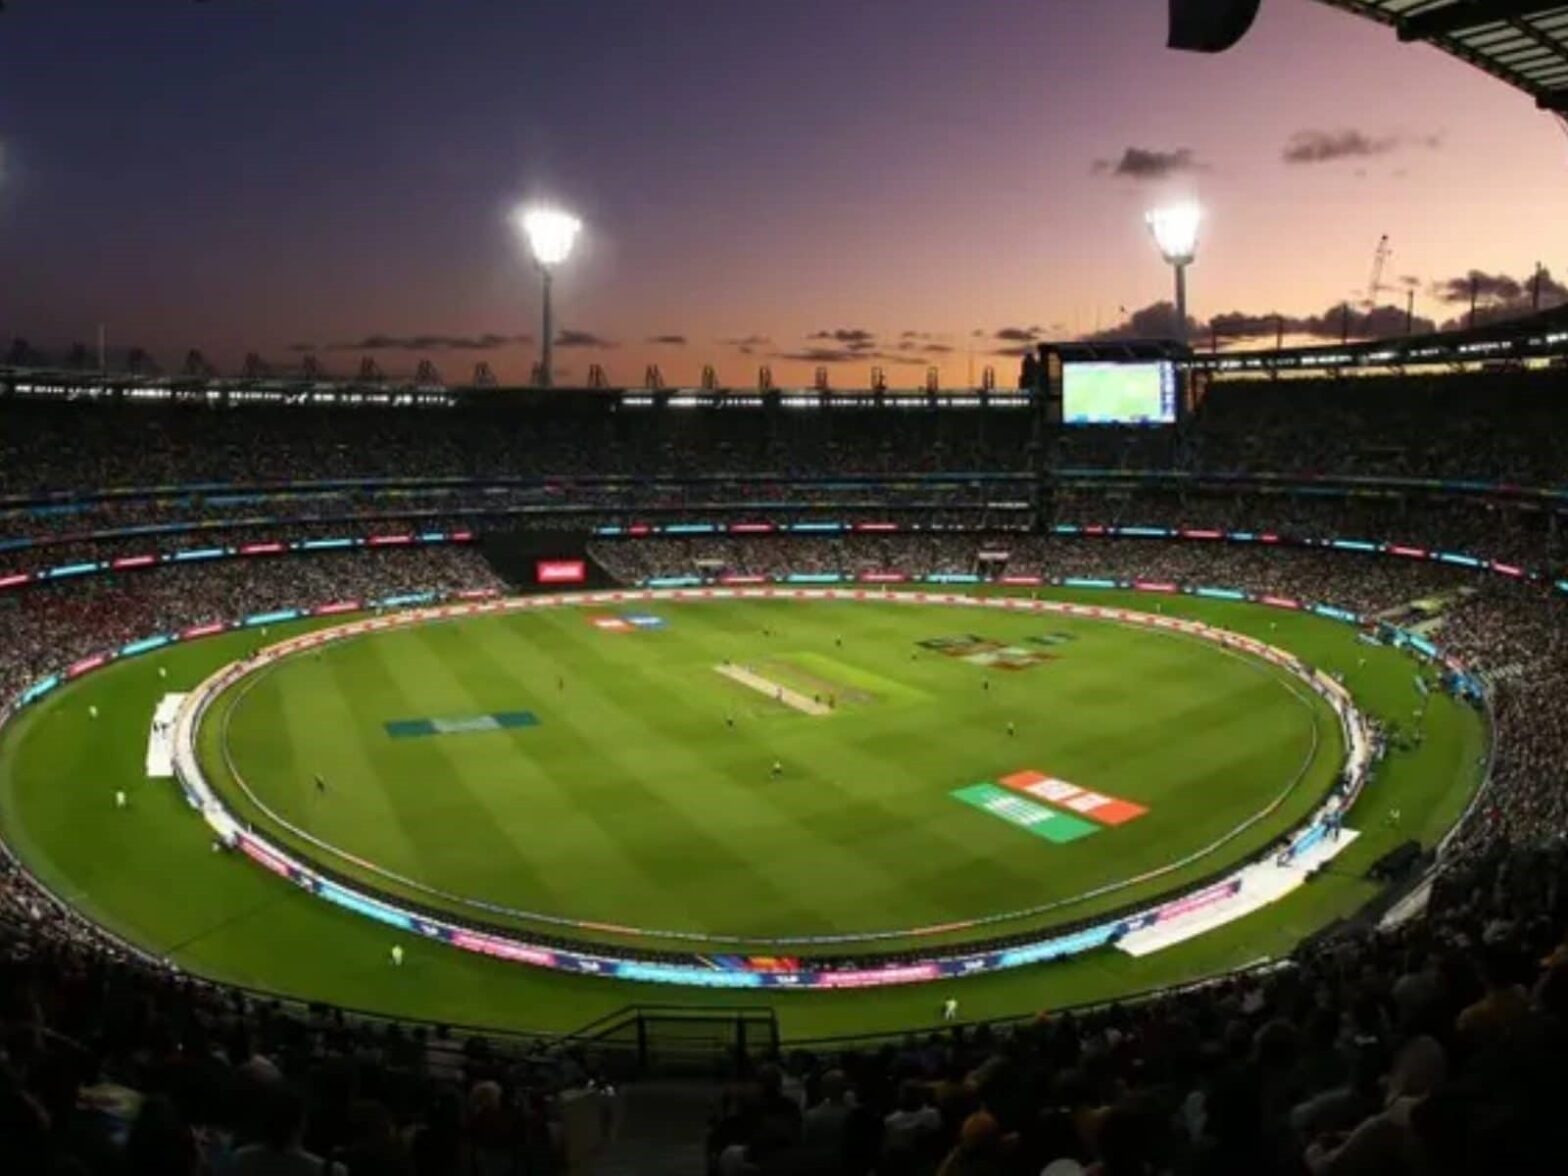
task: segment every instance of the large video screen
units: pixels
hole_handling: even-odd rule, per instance
[[[1177,410],[1177,387],[1175,366],[1169,361],[1137,363],[1084,362],[1063,364],[1063,422],[1070,425],[1166,425],[1175,423]]]

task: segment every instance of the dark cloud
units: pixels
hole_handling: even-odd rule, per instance
[[[989,354],[1003,357],[1020,358],[1037,353],[1034,345],[1021,344],[1000,348],[992,349]]]
[[[1540,273],[1540,295],[1542,307],[1568,302],[1568,284],[1554,278],[1549,269],[1543,267]],[[1533,277],[1521,283],[1527,295],[1533,290]]]
[[[735,348],[743,355],[753,355],[758,348],[771,346],[773,341],[769,337],[755,334],[742,337],[720,339],[719,344]]]
[[[420,352],[443,351],[492,351],[513,345],[532,343],[532,335],[506,335],[489,333],[475,336],[462,336],[439,334],[397,335],[373,333],[358,340],[330,343],[324,349],[332,351],[403,351]],[[299,344],[290,349],[299,350]]]
[[[868,358],[877,348],[876,335],[872,332],[857,328],[821,329],[806,336],[808,344],[819,341],[826,343],[838,344],[841,349]]]
[[[1249,339],[1277,334],[1282,322],[1286,330],[1297,320],[1293,317],[1233,311],[1213,316],[1206,329],[1217,332],[1221,337],[1228,339]]]
[[[1004,327],[994,332],[992,338],[998,341],[1013,343],[1023,343],[1034,342],[1039,336],[1038,328]]]
[[[811,340],[821,340],[835,342],[845,346],[862,349],[874,345],[876,336],[873,332],[857,328],[838,328],[815,331],[806,337]]]
[[[1469,307],[1473,283],[1476,297],[1474,324],[1478,326],[1520,318],[1535,312],[1535,275],[1515,278],[1505,274],[1472,270],[1466,274],[1431,283],[1430,294],[1440,301],[1463,309],[1442,324],[1443,329],[1461,329],[1472,325]],[[1541,309],[1568,303],[1568,287],[1543,268],[1539,280],[1539,300]]]
[[[1478,300],[1484,302],[1511,301],[1519,299],[1526,288],[1523,283],[1503,273],[1493,274],[1477,270],[1471,270],[1467,274],[1446,279],[1432,283],[1431,295],[1440,301],[1452,303],[1468,303],[1472,295],[1472,287]]]
[[[665,334],[651,337],[646,341],[652,344],[676,346],[685,346],[688,341],[686,335],[676,334]]]
[[[1102,159],[1094,162],[1091,172],[1143,182],[1163,179],[1178,174],[1203,170],[1207,167],[1198,160],[1191,149],[1183,148],[1168,150],[1134,147],[1127,147],[1119,159],[1113,161]]]
[[[915,339],[906,339],[898,340],[898,360],[904,364],[913,364],[915,356],[946,356],[954,351],[952,343],[919,342],[923,339],[931,339],[931,336],[920,336]]]
[[[1200,344],[1213,336],[1224,342],[1238,342],[1273,336],[1278,332],[1298,338],[1338,339],[1347,332],[1352,339],[1397,337],[1406,334],[1406,309],[1388,304],[1370,309],[1351,307],[1335,304],[1316,314],[1307,316],[1237,311],[1216,314],[1207,322],[1188,317],[1188,337]],[[1105,341],[1123,339],[1166,339],[1175,337],[1177,322],[1173,305],[1165,300],[1136,310],[1112,327],[1086,337],[1092,340]],[[1410,326],[1417,335],[1435,330],[1434,322],[1418,315]]]
[[[899,351],[919,351],[932,354],[945,354],[955,350],[954,346],[944,341],[952,337],[948,334],[940,332],[905,330],[900,335]],[[976,330],[975,335],[979,337],[984,335],[984,331]]]
[[[772,353],[770,358],[800,362],[829,364],[863,360],[865,356],[861,353],[841,348],[808,347],[796,351],[778,352]]]
[[[1374,136],[1359,130],[1346,128],[1338,130],[1307,129],[1294,133],[1282,149],[1282,159],[1288,164],[1317,164],[1352,158],[1367,158],[1381,156],[1409,147],[1437,148],[1441,143],[1438,135],[1411,136],[1407,135]]]
[[[286,350],[295,353],[306,353],[314,351],[318,349],[314,343],[304,342],[295,342],[287,345]]]
[[[555,347],[563,348],[613,349],[617,346],[615,342],[587,331],[568,329],[558,331],[555,340]]]
[[[1407,330],[1406,311],[1405,307],[1388,304],[1372,307],[1351,307],[1348,312],[1343,304],[1335,304],[1325,308],[1321,313],[1303,318],[1285,318],[1286,333],[1332,340],[1340,339],[1348,330],[1349,337],[1362,339],[1404,336]],[[1429,333],[1435,329],[1434,321],[1423,316],[1416,316],[1410,324],[1411,333],[1420,334]]]
[[[1437,328],[1432,319],[1418,314],[1407,321],[1406,307],[1386,304],[1366,309],[1352,309],[1349,318],[1350,337],[1378,339],[1398,337],[1407,334],[1429,334]],[[1327,309],[1308,324],[1315,329],[1304,332],[1326,339],[1338,339],[1344,331],[1344,311],[1342,307]]]
[[[771,353],[767,358],[816,364],[881,363],[904,365],[924,365],[927,361],[918,354],[863,349],[851,346],[838,348],[818,347],[808,347],[793,351]]]
[[[1174,306],[1170,301],[1159,301],[1133,311],[1120,322],[1084,337],[1091,341],[1107,341],[1137,339],[1170,339],[1178,336],[1177,318]],[[1188,316],[1188,338],[1196,338],[1206,329],[1204,324]]]

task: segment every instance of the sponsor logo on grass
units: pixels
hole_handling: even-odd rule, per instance
[[[595,628],[607,632],[624,633],[642,630],[658,630],[668,627],[664,618],[652,614],[630,613],[620,615],[588,614],[586,618]]]
[[[1099,831],[1099,826],[1074,816],[1048,808],[986,781],[950,793],[955,799],[986,812],[1048,841],[1059,844],[1075,841]]]
[[[923,648],[987,668],[1011,670],[1023,670],[1054,659],[1055,655],[1024,646],[1007,645],[971,634],[926,639],[916,643]]]
[[[401,738],[486,732],[533,727],[540,721],[531,711],[508,711],[469,716],[438,718],[418,718],[387,721],[384,725],[387,734],[394,738]]]
[[[1031,770],[1023,770],[1001,778],[1000,783],[1010,789],[1067,810],[1084,815],[1103,825],[1118,826],[1145,814],[1149,810],[1144,806],[1081,788],[1066,781]]]

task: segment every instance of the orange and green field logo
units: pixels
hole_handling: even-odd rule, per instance
[[[1064,844],[1092,835],[1102,828],[1118,826],[1145,814],[1149,810],[1144,806],[1088,790],[1033,770],[1026,769],[1001,777],[998,782],[983,782],[953,791],[950,795],[961,802],[986,812],[1047,841]]]

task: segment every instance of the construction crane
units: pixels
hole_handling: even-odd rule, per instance
[[[1384,233],[1380,237],[1374,255],[1370,280],[1367,287],[1364,307],[1369,310],[1376,308],[1381,291],[1384,271],[1392,253],[1388,235]]]

